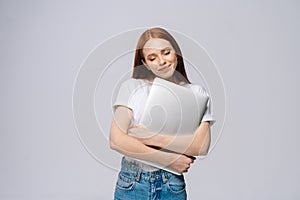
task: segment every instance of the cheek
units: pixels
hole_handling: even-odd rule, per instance
[[[169,61],[173,62],[177,62],[177,55],[175,54],[170,54],[169,57]]]
[[[151,68],[149,69],[153,71],[157,70],[159,64],[151,63],[147,65],[149,66],[147,67]]]
[[[170,57],[169,62],[174,63],[174,67],[176,68],[177,66],[177,56],[175,53],[174,55],[170,55]]]

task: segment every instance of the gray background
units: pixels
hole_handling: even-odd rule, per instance
[[[220,70],[225,84],[227,99],[227,115],[222,137],[208,158],[197,162],[186,176],[190,199],[239,199],[300,199],[300,192],[296,190],[300,185],[298,133],[299,93],[297,86],[300,82],[295,78],[300,75],[299,64],[300,1],[184,1],[119,1],[20,1],[0,0],[0,55],[1,109],[0,168],[0,198],[9,200],[18,199],[73,199],[111,199],[117,172],[102,165],[92,158],[83,147],[77,135],[72,114],[72,93],[74,80],[81,64],[88,54],[96,45],[115,34],[131,28],[160,26],[184,33],[194,39],[206,49]]]

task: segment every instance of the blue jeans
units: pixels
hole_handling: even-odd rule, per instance
[[[114,200],[186,200],[187,196],[185,188],[185,183],[183,175],[176,175],[172,173],[163,170],[159,170],[151,172],[143,171],[140,167],[136,166],[129,162],[123,157],[121,170],[119,173],[118,179],[116,185],[114,196]]]

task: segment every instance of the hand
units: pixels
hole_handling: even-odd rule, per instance
[[[196,157],[189,157],[185,155],[172,154],[175,155],[177,158],[174,162],[169,165],[169,167],[170,167],[174,170],[180,173],[188,172],[188,168],[189,169],[191,164],[194,162],[195,158]]]
[[[136,125],[131,128],[130,128],[128,132],[129,134],[130,135],[136,138],[144,144],[147,145],[159,146],[157,142],[159,138],[158,134],[151,132],[148,129],[141,125]]]

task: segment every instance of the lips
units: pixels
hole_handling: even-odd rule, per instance
[[[169,65],[158,69],[158,71],[164,71],[168,70],[168,68],[172,65]]]

